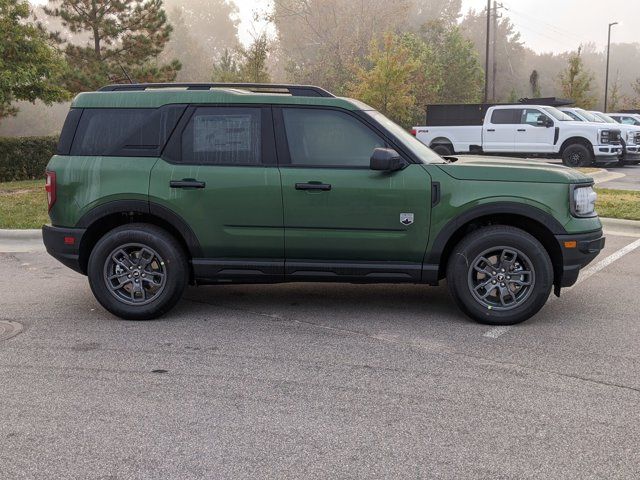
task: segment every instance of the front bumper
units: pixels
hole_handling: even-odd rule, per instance
[[[640,146],[636,145],[626,145],[625,148],[624,160],[629,161],[633,161],[640,160]]]
[[[594,158],[596,162],[613,162],[617,161],[619,156],[623,153],[623,149],[622,145],[610,144],[605,145],[594,145]]]
[[[85,274],[79,261],[80,245],[82,238],[86,230],[84,229],[56,227],[45,224],[42,228],[43,242],[48,253],[66,266],[77,272]]]
[[[570,287],[576,283],[580,270],[591,262],[600,252],[604,248],[605,242],[605,238],[601,229],[593,232],[578,234],[571,234],[555,235],[560,247],[562,254],[562,266],[561,271],[556,272],[560,274],[560,280],[556,282],[556,294],[559,293],[559,288],[564,287]],[[567,247],[572,244],[569,242],[575,242],[576,247]]]

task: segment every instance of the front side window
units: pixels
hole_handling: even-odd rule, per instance
[[[217,165],[257,165],[261,163],[261,112],[258,108],[203,107],[196,110],[183,132],[181,140],[182,161],[186,163]]]
[[[369,167],[370,159],[374,149],[387,146],[385,140],[367,126],[347,113],[334,110],[327,110],[308,108],[283,108],[283,115],[286,134],[291,161],[291,165],[302,166],[337,167]]]
[[[527,124],[534,126],[537,126],[540,119],[545,120],[549,120],[549,117],[548,117],[537,109],[524,109],[522,114],[520,123]]]

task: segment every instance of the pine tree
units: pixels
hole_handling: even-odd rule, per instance
[[[265,83],[270,82],[270,76],[266,69],[266,65],[269,49],[268,40],[265,34],[263,34],[255,39],[248,48],[240,47],[239,53],[242,58],[241,64],[239,68],[239,76],[242,82]]]
[[[593,74],[585,69],[581,56],[581,46],[576,53],[571,55],[569,59],[567,68],[559,74],[558,78],[563,96],[573,100],[576,106],[586,109],[592,109],[596,102],[595,96],[591,93],[593,80]]]
[[[78,45],[54,32],[53,37],[60,45],[71,68],[65,79],[65,84],[68,90],[75,92],[94,90],[105,84],[112,82],[127,82],[127,75],[137,81],[144,82],[173,80],[181,66],[177,59],[163,65],[157,63],[156,58],[162,51],[170,36],[172,30],[162,6],[162,0],[51,0],[50,3],[58,6],[44,8],[47,14],[61,19],[63,25],[73,34],[90,34],[90,41],[84,44]]]
[[[214,64],[213,70],[212,81],[225,83],[238,82],[240,79],[240,74],[237,60],[236,59],[236,55],[228,49],[225,49],[219,61]]]
[[[412,58],[410,49],[403,45],[399,38],[390,33],[386,33],[381,45],[375,40],[371,42],[369,53],[367,57],[368,68],[357,68],[357,79],[350,87],[350,95],[367,103],[397,122],[406,126],[411,121],[413,109],[415,105],[415,98],[412,93],[411,80],[418,70],[419,65],[418,61]]]
[[[538,71],[534,69],[531,73],[529,80],[531,91],[532,98],[538,98],[542,95],[541,94],[539,83],[539,76]]]
[[[617,72],[609,92],[607,109],[612,112],[616,112],[620,108],[621,100],[620,85],[619,76],[619,72]]]
[[[2,37],[0,44],[0,118],[17,114],[17,109],[11,104],[17,100],[24,100],[33,102],[38,99],[43,100],[46,104],[67,99],[68,93],[58,83],[58,77],[64,72],[64,61],[48,43],[47,35],[35,25],[27,21],[30,11],[29,3],[25,0],[0,0],[0,30]]]

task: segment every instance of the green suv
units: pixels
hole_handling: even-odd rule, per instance
[[[377,111],[354,99],[338,98],[318,87],[289,85],[225,84],[137,84],[109,86],[76,96],[61,132],[57,153],[47,165],[47,187],[51,224],[43,227],[43,239],[49,253],[71,268],[88,276],[93,295],[110,312],[125,319],[150,319],[164,314],[178,302],[187,285],[296,282],[415,283],[436,285],[446,277],[451,295],[462,311],[477,321],[494,325],[514,324],[528,319],[544,305],[553,286],[556,292],[575,283],[580,269],[594,259],[604,245],[601,224],[594,210],[595,195],[591,179],[567,167],[486,159],[463,161],[441,157]]]

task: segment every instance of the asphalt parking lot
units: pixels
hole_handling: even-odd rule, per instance
[[[254,478],[640,478],[640,350],[640,241],[634,237],[609,236],[606,248],[580,284],[549,302],[539,315],[519,326],[498,329],[472,323],[456,310],[443,287],[367,285],[301,284],[191,288],[178,308],[159,321],[129,322],[110,317],[93,299],[86,280],[42,253],[0,253],[0,320],[20,322],[23,332],[0,343],[0,479],[40,478]]]

